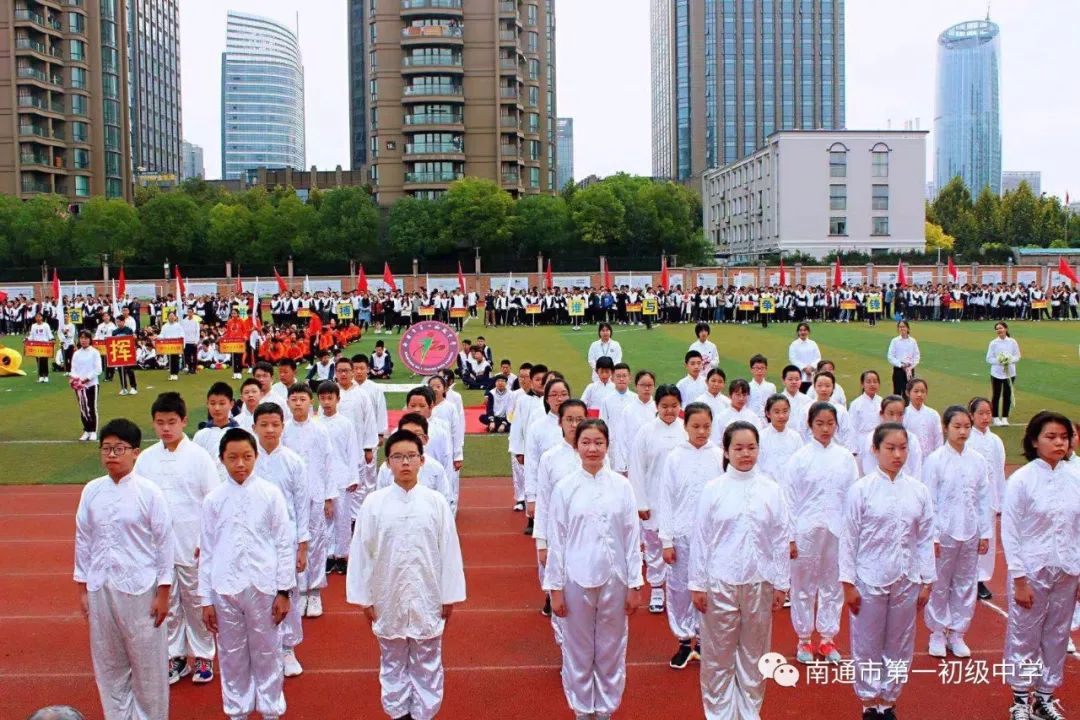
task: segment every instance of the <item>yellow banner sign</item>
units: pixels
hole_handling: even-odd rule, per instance
[[[659,303],[657,299],[653,298],[645,298],[641,304],[641,310],[643,315],[654,316],[658,315],[659,307]]]

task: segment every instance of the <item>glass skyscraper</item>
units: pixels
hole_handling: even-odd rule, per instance
[[[1000,79],[1000,50],[999,27],[988,19],[959,23],[945,30],[938,38],[937,92],[934,125],[935,167],[935,184],[939,190],[955,177],[960,175],[973,196],[977,196],[983,187],[989,186],[995,194],[1000,194],[1002,168],[999,83]]]
[[[367,145],[367,93],[366,72],[367,52],[365,48],[365,37],[368,32],[368,24],[365,18],[365,7],[371,0],[348,0],[348,44],[350,109],[350,149],[352,169],[357,170],[362,169],[367,163],[368,156]]]
[[[128,0],[128,72],[131,130],[132,165],[137,181],[142,175],[171,176],[178,180],[182,172],[182,152],[180,62],[178,0]]]
[[[247,170],[259,167],[304,169],[305,165],[304,71],[297,36],[286,26],[267,18],[229,11],[228,15],[226,51],[222,54],[222,179],[240,179]]]
[[[573,181],[575,176],[574,165],[574,122],[572,118],[557,118],[557,138],[556,142],[557,150],[557,178],[555,190],[561,191],[567,183]]]
[[[698,177],[707,169],[731,163],[761,148],[770,134],[783,129],[843,129],[845,125],[844,0],[651,0],[652,46],[653,175],[681,180]]]

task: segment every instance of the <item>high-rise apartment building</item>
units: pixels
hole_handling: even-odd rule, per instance
[[[365,166],[379,202],[386,205],[405,195],[432,198],[442,195],[451,182],[467,175],[490,179],[514,195],[557,191],[556,123],[555,18],[554,0],[349,0],[351,135],[353,169]]]
[[[570,182],[574,180],[574,122],[572,118],[557,118],[557,174],[556,189],[560,191]]]
[[[651,0],[653,157],[653,176],[697,181],[705,170],[732,163],[765,145],[765,138],[780,130],[845,128],[845,81],[844,0]]]
[[[183,141],[181,153],[182,155],[182,164],[181,179],[185,180],[193,178],[205,178],[204,155],[203,148],[187,141]]]
[[[124,0],[88,2],[81,0],[0,0],[0,35],[7,40],[0,45],[0,85],[8,90],[0,97],[0,192],[26,198],[37,194],[56,193],[80,202],[94,195],[129,198],[131,194],[131,176],[127,68],[127,15]]]
[[[228,15],[226,50],[222,55],[221,93],[222,179],[238,179],[247,171],[261,166],[303,168],[306,161],[305,146],[304,71],[297,35],[285,25],[263,17],[230,11]]]
[[[988,19],[959,23],[945,30],[938,38],[937,88],[934,127],[935,165],[935,183],[941,189],[956,176],[961,176],[974,198],[987,185],[996,195],[1001,192],[1002,160],[1000,114],[1000,48],[999,27]]]
[[[178,179],[182,171],[181,141],[182,137],[178,0],[126,0],[128,12],[128,71],[131,125],[131,163],[136,176],[151,175],[161,178],[172,176]]]

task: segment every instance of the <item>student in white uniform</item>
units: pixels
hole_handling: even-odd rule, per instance
[[[760,447],[758,468],[770,477],[779,482],[783,475],[783,470],[794,453],[805,445],[801,434],[789,427],[791,403],[784,394],[774,394],[765,403],[765,418],[768,424],[760,431]]]
[[[800,369],[793,365],[788,365],[783,369],[781,379],[784,387],[781,393],[789,401],[790,409],[790,423],[792,429],[802,434],[802,423],[806,416],[809,405],[813,402],[809,396],[802,392],[802,374]]]
[[[972,424],[971,415],[962,406],[951,406],[944,411],[943,420],[946,443],[928,456],[924,464],[922,479],[929,489],[935,510],[935,550],[937,579],[925,610],[925,623],[930,631],[929,654],[934,657],[945,658],[947,649],[957,658],[968,658],[972,654],[964,639],[975,610],[978,567],[977,558],[987,552],[993,521],[987,465],[981,455],[967,444]]]
[[[986,462],[989,480],[991,510],[993,514],[990,526],[991,532],[987,552],[978,556],[978,578],[977,589],[978,599],[991,600],[993,595],[986,583],[993,578],[996,563],[997,533],[995,518],[1000,514],[1006,488],[1005,470],[1006,454],[1002,440],[989,429],[993,418],[990,400],[977,396],[968,403],[968,410],[972,417],[973,424],[971,433],[966,443],[967,447],[979,453]]]
[[[167,320],[161,327],[158,337],[163,340],[168,339],[175,339],[184,340],[184,332],[182,327],[175,312],[170,311],[167,316]],[[180,367],[181,353],[168,355],[168,359],[169,381],[177,381]]]
[[[660,470],[660,506],[658,510],[658,529],[664,561],[669,566],[666,587],[666,610],[669,627],[679,644],[677,651],[668,663],[673,669],[683,669],[693,660],[700,659],[699,625],[700,616],[693,606],[688,585],[688,571],[690,560],[690,543],[695,527],[694,523],[700,497],[705,484],[724,473],[722,450],[710,440],[713,417],[707,404],[694,402],[685,407],[683,421],[687,438],[669,452]]]
[[[910,668],[913,656],[917,612],[927,603],[935,577],[933,503],[926,485],[902,471],[907,458],[907,431],[896,423],[884,423],[874,431],[871,447],[880,467],[856,482],[847,494],[839,553],[840,579],[844,586],[844,600],[850,612],[851,651],[855,666],[854,689],[863,706],[863,719],[895,717],[895,706],[904,685],[899,677],[878,671],[889,663],[903,663]]]
[[[813,402],[808,405],[803,419],[801,430],[805,440],[809,442],[812,437],[812,431],[809,420],[809,412],[811,407],[818,402],[825,402],[834,408],[836,414],[837,428],[833,439],[844,447],[849,449],[856,444],[852,434],[850,417],[844,404],[833,400],[833,395],[835,388],[835,377],[832,372],[823,370],[815,376],[811,390],[811,398]]]
[[[848,411],[851,422],[851,430],[854,438],[860,438],[871,433],[879,423],[880,410],[882,399],[880,392],[880,377],[876,370],[865,370],[860,376],[860,385],[863,392],[849,404]],[[854,447],[853,451],[860,452],[859,447]]]
[[[443,465],[428,453],[429,443],[429,423],[423,416],[417,413],[406,413],[401,417],[397,429],[411,432],[420,438],[425,448],[424,464],[420,469],[418,477],[420,484],[442,494],[454,511],[452,491]],[[380,466],[378,471],[375,490],[390,487],[394,482],[393,472],[388,462],[384,461]]]
[[[795,528],[798,556],[791,564],[791,620],[798,639],[796,659],[803,664],[813,663],[816,655],[835,665],[842,659],[834,641],[839,632],[843,593],[840,583],[838,554],[846,494],[860,476],[852,453],[835,439],[839,431],[836,405],[820,400],[811,406],[808,417],[811,438],[794,454],[783,469],[781,482]],[[815,646],[812,636],[816,628],[821,641]]]
[[[334,381],[325,381],[317,387],[319,413],[314,420],[326,431],[337,463],[336,477],[338,492],[333,504],[334,516],[331,521],[331,535],[327,551],[326,571],[344,575],[346,570],[348,546],[351,542],[353,495],[359,491],[364,458],[359,443],[356,426],[351,417],[340,411],[340,389]]]
[[[452,510],[456,512],[457,498],[450,475],[454,460],[453,442],[450,430],[446,423],[433,415],[435,396],[431,389],[425,385],[411,389],[406,396],[406,414],[418,414],[427,421],[427,441],[425,445],[425,459],[437,462],[446,476],[447,488],[447,500]],[[423,481],[423,471],[421,471],[421,481]]]
[[[835,364],[830,360],[824,359],[819,362],[817,373],[828,372],[832,374],[834,379],[834,383],[832,395],[827,399],[834,404],[843,407],[846,413],[848,402],[844,389],[836,379],[836,373]]]
[[[780,486],[757,468],[758,432],[755,426],[739,421],[728,427],[723,438],[726,473],[706,484],[699,500],[690,541],[689,586],[695,608],[701,613],[702,654],[700,684],[705,716],[708,720],[747,720],[758,717],[764,699],[765,679],[759,669],[759,659],[770,650],[773,613],[780,609],[789,583],[789,559],[795,557],[794,533]]]
[[[528,381],[524,383],[514,401],[514,409],[508,441],[508,448],[512,470],[512,480],[515,503],[512,510],[522,512],[526,510],[525,491],[525,449],[526,431],[530,423],[532,414],[537,411],[542,414],[542,396],[548,370],[547,366],[540,364],[529,366]],[[533,526],[533,518],[528,518],[526,528],[526,534],[531,534]]]
[[[139,455],[135,466],[139,474],[157,484],[165,496],[173,526],[175,577],[170,589],[170,610],[168,622],[169,646],[169,683],[174,683],[191,673],[194,683],[207,683],[213,679],[214,638],[203,624],[198,592],[198,549],[202,508],[205,498],[221,481],[211,456],[201,447],[188,439],[184,432],[188,421],[186,404],[178,392],[167,392],[159,394],[150,408],[155,433],[159,441]]]
[[[344,540],[344,546],[338,545],[333,553],[339,557],[347,557],[348,547],[351,542],[351,526],[367,494],[374,489],[375,481],[374,467],[376,451],[380,441],[378,397],[382,397],[381,391],[376,394],[361,387],[356,381],[355,365],[352,360],[342,357],[335,362],[334,378],[339,388],[340,397],[339,412],[352,420],[357,433],[357,443],[362,455],[359,469],[360,485],[355,493],[347,493],[342,503],[343,507],[340,514],[335,507],[335,536],[339,541]],[[350,527],[346,534],[338,525],[339,518],[347,518]],[[364,386],[378,387],[366,381]]]
[[[764,355],[756,354],[750,358],[751,379],[749,382],[750,392],[749,407],[759,417],[764,417],[764,407],[767,399],[776,393],[776,386],[765,379],[768,369],[768,360]]]
[[[714,430],[716,420],[722,416],[731,406],[731,400],[724,393],[726,382],[726,375],[722,368],[715,367],[708,371],[706,379],[706,392],[696,398],[694,402],[705,403],[712,412]],[[722,437],[722,433],[714,433],[715,438],[714,443]]]
[[[1029,462],[1012,474],[1007,483],[1001,518],[1001,539],[1008,568],[1008,613],[1004,657],[1006,680],[1013,692],[1012,720],[1026,720],[1030,717],[1054,720],[1064,717],[1062,705],[1053,695],[1063,684],[1070,623],[1076,602],[1080,599],[1080,473],[1067,461],[1075,429],[1065,416],[1042,410],[1029,421],[1023,437],[1024,456]],[[1023,668],[1031,663],[1040,663],[1042,672],[1026,673]]]
[[[925,379],[915,378],[908,383],[907,394],[910,403],[905,411],[903,425],[918,437],[923,455],[923,461],[943,443],[943,434],[940,415],[937,411],[925,404],[928,393],[928,385]]]
[[[233,390],[227,383],[219,381],[212,384],[207,393],[206,406],[209,420],[200,424],[200,429],[192,436],[192,441],[204,449],[210,457],[214,459],[219,477],[223,482],[228,477],[224,467],[220,460],[220,439],[228,429],[239,426],[231,414],[234,402]]]
[[[560,618],[563,629],[562,658],[562,682],[567,701],[577,720],[609,720],[620,705],[626,681],[626,653],[628,641],[628,618],[638,607],[643,582],[640,529],[634,492],[628,480],[605,466],[609,432],[601,419],[589,419],[579,424],[574,441],[583,467],[558,483],[552,493],[548,526],[548,553],[543,586],[551,595],[552,612]],[[595,542],[598,537],[608,538],[606,547]]]
[[[166,500],[158,486],[135,471],[136,460],[140,453],[141,432],[136,424],[123,418],[109,421],[101,430],[100,453],[106,475],[91,481],[83,488],[75,518],[75,549],[74,580],[79,586],[82,613],[89,621],[91,658],[105,720],[127,720],[131,718],[167,718],[169,713],[168,668],[168,634],[162,626],[169,612],[169,589],[174,577],[174,537]]]
[[[709,338],[711,330],[708,324],[703,322],[698,322],[695,327],[695,335],[698,339],[690,345],[688,350],[693,351],[697,351],[700,355],[702,361],[701,366],[701,372],[706,373],[713,368],[719,366],[719,353],[717,347]],[[687,404],[692,400],[689,398],[685,398]]]
[[[705,377],[702,373],[702,357],[700,352],[696,350],[688,350],[684,357],[684,364],[688,374],[677,382],[676,386],[679,393],[681,404],[688,404],[707,391]]]
[[[623,410],[634,400],[635,394],[630,390],[631,376],[630,366],[625,363],[618,363],[613,368],[611,385],[613,390],[602,400],[599,411],[599,417],[605,421],[609,428],[609,433],[613,434],[613,418],[622,414]],[[613,456],[615,449],[613,440],[609,449],[608,462],[614,469]]]
[[[547,560],[547,539],[549,535],[550,503],[551,494],[556,484],[561,480],[572,475],[581,468],[581,460],[574,445],[577,427],[587,418],[587,409],[582,401],[570,399],[559,406],[558,420],[563,440],[542,453],[537,470],[537,486],[534,513],[535,520],[533,534],[538,554],[539,582],[543,586],[544,566]],[[551,618],[550,595],[546,595],[542,614]],[[561,644],[561,628],[556,617],[553,621],[557,641]]]
[[[614,385],[611,379],[614,371],[614,364],[610,358],[603,357],[598,360],[594,370],[598,378],[585,387],[580,399],[585,403],[591,417],[599,417],[604,400],[614,391]]]
[[[922,476],[923,456],[919,439],[913,432],[907,429],[907,459],[902,470],[911,477],[921,480]],[[884,398],[880,406],[879,425],[886,423],[894,423],[903,424],[904,416],[906,410],[905,401],[901,396],[892,395]],[[874,432],[872,431],[863,436],[859,444],[859,451],[857,458],[860,465],[860,471],[864,475],[874,472],[878,466],[878,462],[872,450]]]
[[[801,373],[801,384],[800,391],[806,393],[810,387],[818,364],[822,359],[820,350],[816,342],[810,338],[810,326],[804,322],[800,322],[797,326],[797,338],[790,344],[788,353],[789,363],[799,369]]]
[[[599,379],[596,371],[597,361],[602,357],[610,358],[613,364],[621,363],[623,352],[620,343],[612,338],[612,326],[606,322],[601,322],[598,326],[598,340],[592,342],[588,351],[587,358],[592,374],[591,380],[595,382]]]
[[[386,439],[384,451],[394,476],[394,485],[371,493],[361,508],[353,538],[346,582],[346,601],[361,607],[379,643],[381,700],[384,711],[392,718],[410,717],[414,720],[431,720],[439,711],[443,697],[442,637],[455,605],[466,600],[465,578],[459,541],[452,512],[443,495],[419,483],[419,473],[424,463],[424,445],[418,436],[401,429]]]
[[[455,499],[459,493],[459,470],[463,463],[464,435],[463,422],[453,402],[448,395],[448,387],[446,379],[439,374],[428,378],[427,385],[434,394],[435,401],[432,410],[432,417],[439,419],[449,428],[452,442],[453,454],[452,464],[446,468],[448,474]]]
[[[722,441],[724,431],[728,425],[738,421],[747,422],[760,429],[763,424],[762,418],[752,411],[749,404],[750,396],[750,384],[744,379],[738,378],[733,380],[729,387],[730,407],[718,415],[713,423],[712,434],[712,441],[719,446]]]
[[[571,398],[571,391],[567,382],[561,378],[555,377],[548,381],[543,393],[543,403],[544,415],[535,414],[531,419],[525,442],[525,492],[528,517],[532,520],[530,529],[535,530],[535,507],[539,482],[538,473],[540,460],[544,452],[562,442],[562,432],[559,419],[559,412],[562,404]]]
[[[680,413],[681,407],[679,390],[675,385],[663,384],[658,386],[655,393],[656,417],[639,426],[630,447],[629,477],[637,503],[638,515],[642,522],[641,536],[644,544],[645,560],[648,567],[646,578],[651,587],[648,612],[655,614],[664,613],[664,589],[668,568],[662,557],[662,544],[659,537],[657,512],[660,506],[660,470],[670,450],[687,439]]]
[[[221,440],[220,457],[230,478],[213,490],[207,498],[202,511],[201,553],[198,574],[204,624],[218,637],[223,709],[228,718],[246,718],[256,709],[265,720],[277,720],[286,710],[279,627],[289,612],[290,595],[296,581],[294,562],[295,531],[282,493],[275,484],[256,474],[257,446],[255,438],[242,428],[227,429]]]
[[[285,428],[284,415],[278,405],[273,403],[262,403],[255,409],[253,429],[258,441],[257,475],[275,484],[284,496],[289,517],[294,527],[295,572],[298,576],[308,567],[308,548],[311,538],[309,517],[311,506],[307,469],[299,455],[282,444],[282,438]],[[299,606],[299,593],[295,582],[290,595],[289,611],[281,627],[282,659],[285,677],[299,676],[303,670],[295,655],[295,648],[303,641],[302,616]]]
[[[242,382],[240,394],[242,404],[239,412],[233,417],[238,426],[251,432],[254,421],[254,413],[262,400],[263,394],[259,382],[253,378],[249,377]],[[280,408],[276,403],[270,403]]]
[[[601,418],[608,425],[610,438],[608,460],[613,470],[627,477],[632,453],[632,443],[640,427],[656,417],[656,405],[653,396],[656,385],[655,375],[649,370],[639,370],[634,376],[633,393],[628,391],[625,395],[617,395],[607,400],[601,414]],[[629,368],[625,370],[629,376]]]

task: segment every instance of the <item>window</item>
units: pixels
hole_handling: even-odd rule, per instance
[[[874,217],[873,222],[872,235],[877,236],[885,236],[889,235],[889,221],[888,217]]]
[[[72,61],[85,61],[86,57],[86,44],[84,41],[72,39],[73,40],[69,40],[69,56]]]
[[[72,12],[68,12],[68,26],[69,32],[78,33],[85,33],[85,18],[80,14]]]
[[[829,234],[833,236],[847,236],[846,217],[831,217],[830,220]]]
[[[830,151],[829,155],[830,171],[830,177],[846,177],[847,159],[847,155],[846,151]]]
[[[87,89],[87,72],[84,68],[72,67],[70,70],[70,80],[72,88],[83,89]]]
[[[889,158],[888,151],[881,151],[875,150],[872,154],[872,176],[876,178],[884,178],[889,176]]]
[[[71,112],[75,115],[87,115],[88,100],[86,96],[78,95],[71,95]]]
[[[887,211],[889,208],[889,186],[874,184],[872,191],[872,209],[876,211]]]
[[[847,198],[846,185],[835,185],[830,185],[830,210],[846,210],[847,206],[846,202]]]
[[[75,195],[79,197],[88,197],[90,194],[90,178],[86,176],[75,176]]]
[[[537,25],[538,15],[538,6],[534,4],[527,5],[527,20],[526,24],[530,27],[534,27]]]
[[[529,188],[539,188],[540,184],[540,169],[534,167],[529,169]]]

